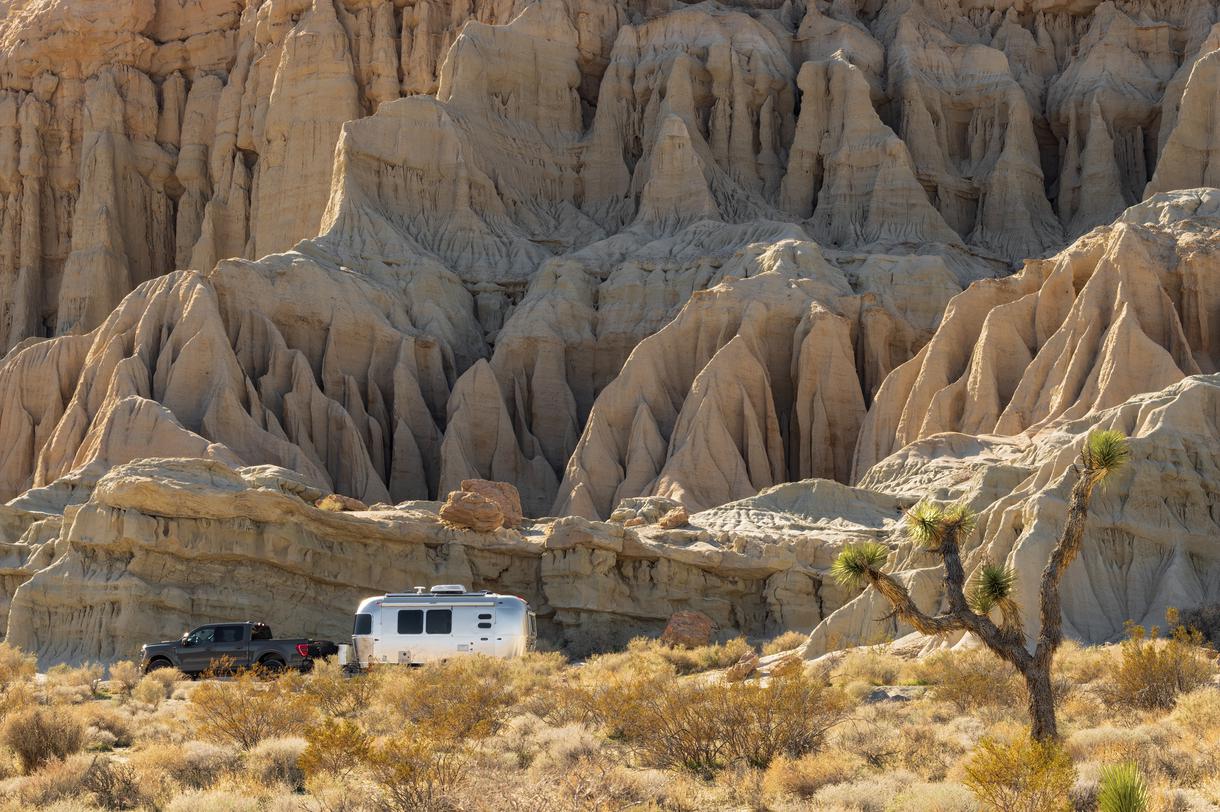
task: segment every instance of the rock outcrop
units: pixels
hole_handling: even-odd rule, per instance
[[[515,585],[544,602],[556,629],[647,630],[701,594],[724,629],[811,628],[851,598],[820,578],[844,538],[885,538],[897,510],[949,468],[995,462],[994,477],[1016,476],[1008,461],[1064,429],[1217,369],[1211,280],[1217,212],[1217,132],[1217,9],[1213,2],[1022,3],[550,0],[14,0],[0,9],[0,491],[0,583],[32,629],[13,634],[60,659],[109,655],[150,629],[117,614],[171,603],[173,624],[263,606],[230,582],[199,603],[180,574],[195,549],[225,549],[263,577],[335,528],[378,527],[353,563],[402,541],[383,510],[285,513],[223,541],[200,529],[238,517],[215,506],[162,515],[163,493],[132,507],[131,536],[100,528],[114,517],[115,471],[151,495],[149,458],[184,458],[181,491],[282,492],[283,499],[408,506],[410,533],[429,549],[485,549],[511,536],[507,570],[481,583]],[[299,604],[319,588],[314,632],[329,629],[323,616],[365,588],[402,588],[335,566],[325,577],[282,575]],[[172,519],[187,546],[156,558],[154,525]],[[61,617],[56,582],[82,591],[96,608]],[[278,522],[315,528],[271,550]],[[445,510],[466,529],[445,527],[435,512],[450,493],[464,494]],[[1083,638],[1109,635],[1097,622],[1072,621]],[[461,566],[446,580],[481,582]]]

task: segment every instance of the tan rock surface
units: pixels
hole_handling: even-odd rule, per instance
[[[95,489],[115,467],[172,455],[288,483],[307,502],[332,493],[368,504],[432,505],[473,478],[511,484],[523,514],[607,517],[636,497],[667,498],[690,514],[690,527],[663,529],[638,509],[609,525],[566,518],[547,524],[543,554],[524,556],[559,628],[610,636],[654,627],[695,594],[720,602],[706,611],[727,629],[809,628],[851,598],[820,578],[835,550],[852,538],[885,536],[900,505],[961,467],[1016,487],[1014,454],[1055,431],[1217,366],[1210,330],[1215,191],[1182,191],[1216,182],[1214,3],[773,2],[681,3],[628,0],[16,0],[0,7],[0,491],[16,514],[0,545],[5,595],[30,585],[23,612],[55,600],[48,565],[48,536],[75,533],[60,517],[99,509]],[[78,627],[56,643],[46,625],[23,635],[66,658],[114,648]],[[208,605],[175,599],[175,622],[257,607],[230,584]],[[137,612],[160,582],[152,566],[114,587]],[[256,570],[295,552],[268,552],[249,534],[239,536]],[[120,564],[109,558],[77,583],[121,581]],[[145,632],[90,615],[106,635]],[[335,567],[333,583],[374,586]],[[303,601],[314,583],[301,574],[292,586]],[[228,545],[192,529],[191,544]]]

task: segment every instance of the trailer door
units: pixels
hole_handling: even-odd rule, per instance
[[[454,641],[458,651],[464,653],[481,653],[491,655],[495,655],[494,620],[495,606],[485,605],[455,607]]]

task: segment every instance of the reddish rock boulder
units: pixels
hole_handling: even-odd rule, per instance
[[[686,526],[689,522],[689,515],[687,509],[680,506],[666,512],[657,522],[658,526],[663,529],[671,529]]]
[[[697,611],[681,611],[672,615],[661,637],[661,642],[671,646],[679,646],[689,648],[696,648],[710,644],[715,625],[714,621],[706,615]]]
[[[505,518],[499,503],[480,494],[464,490],[451,492],[439,511],[440,520],[449,525],[478,532],[491,532],[503,526]]]
[[[512,528],[520,525],[523,520],[523,514],[520,496],[516,487],[509,483],[480,479],[466,479],[461,482],[462,491],[477,494],[496,503],[499,507],[503,515],[503,526]]]
[[[759,663],[759,657],[757,653],[751,650],[742,655],[740,659],[733,665],[728,668],[725,675],[726,680],[732,682],[738,682],[744,680],[757,671]]]

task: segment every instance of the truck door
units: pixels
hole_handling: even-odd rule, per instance
[[[179,648],[179,657],[181,664],[181,669],[185,672],[195,673],[204,671],[210,666],[211,648],[214,642],[215,627],[208,626],[199,628],[189,633]]]
[[[216,626],[214,641],[211,647],[210,665],[214,668],[233,669],[243,668],[249,666],[249,643],[247,639],[247,626],[243,624]]]

